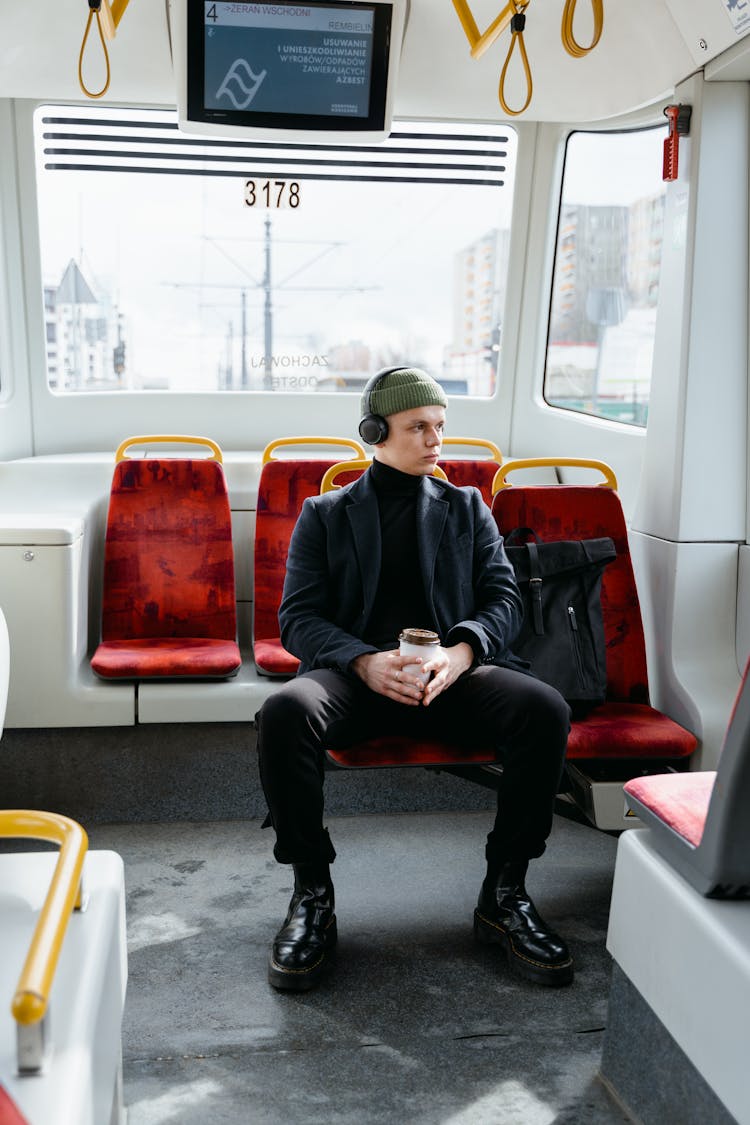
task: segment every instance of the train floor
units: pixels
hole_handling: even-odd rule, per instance
[[[492,816],[487,810],[333,816],[328,822],[338,855],[333,869],[340,942],[335,971],[312,993],[279,995],[265,980],[269,944],[284,915],[291,891],[291,871],[272,860],[270,832],[260,831],[260,820],[209,822],[100,825],[90,828],[90,847],[119,851],[125,862],[128,921],[129,977],[123,1032],[125,1100],[129,1125],[514,1125],[605,1125],[629,1121],[597,1077],[607,1014],[610,961],[605,945],[616,839],[558,815],[546,855],[531,866],[527,886],[544,916],[570,941],[577,974],[571,987],[549,990],[511,975],[499,949],[474,944],[472,914],[483,873],[483,841]]]

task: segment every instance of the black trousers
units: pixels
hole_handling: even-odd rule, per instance
[[[437,738],[469,745],[496,746],[497,759],[503,766],[495,823],[487,839],[486,858],[499,862],[531,859],[542,854],[551,828],[554,803],[562,771],[570,723],[569,707],[555,689],[519,671],[483,664],[465,673],[426,708],[403,705],[371,691],[355,675],[322,669],[300,675],[266,700],[256,718],[261,779],[276,835],[275,858],[283,864],[333,860],[335,852],[323,824],[324,802],[323,790],[325,747],[340,748],[378,735],[397,734]]]

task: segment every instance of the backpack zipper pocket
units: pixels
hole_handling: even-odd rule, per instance
[[[580,635],[575,611],[573,605],[568,605],[567,610],[572,644],[579,680],[579,684],[583,687],[585,682]]]

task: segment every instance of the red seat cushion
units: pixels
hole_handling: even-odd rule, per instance
[[[716,775],[716,771],[705,771],[640,777],[627,782],[624,787],[624,792],[639,801],[695,848],[700,844]]]
[[[335,764],[346,767],[420,766],[431,765],[461,765],[491,763],[497,760],[496,752],[486,747],[468,747],[432,740],[421,740],[404,736],[390,735],[372,739],[343,749],[326,749],[327,755]]]
[[[261,672],[274,675],[294,675],[299,667],[300,661],[286,650],[278,637],[256,640],[254,647],[254,657],[256,665]]]
[[[673,758],[687,757],[696,749],[697,738],[667,716],[647,705],[608,702],[595,708],[584,718],[572,722],[566,757],[572,759]]]
[[[225,678],[236,674],[241,664],[240,650],[235,641],[207,638],[180,637],[106,641],[99,645],[91,662],[93,670],[100,676],[107,679],[192,678]]]
[[[0,1084],[0,1125],[28,1125],[27,1119],[22,1114],[4,1087]]]
[[[568,742],[567,757],[580,759],[677,758],[691,754],[697,745],[696,738],[666,716],[648,706],[608,703],[598,707],[583,719],[573,722]],[[420,740],[402,736],[389,736],[373,739],[341,749],[327,749],[328,756],[338,765],[350,767],[370,767],[398,765],[486,764],[499,760],[494,751],[486,747],[467,747],[431,740]]]

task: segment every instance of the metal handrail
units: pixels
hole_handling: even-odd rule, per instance
[[[88,843],[87,833],[77,822],[60,814],[28,810],[0,810],[0,837],[30,838],[60,844],[60,851],[52,878],[34,931],[11,1005],[11,1012],[18,1026],[19,1071],[36,1070],[41,1066],[42,1036],[28,1033],[39,1028],[47,1010],[50,992],[69,918],[74,908],[82,906],[81,876]]]

